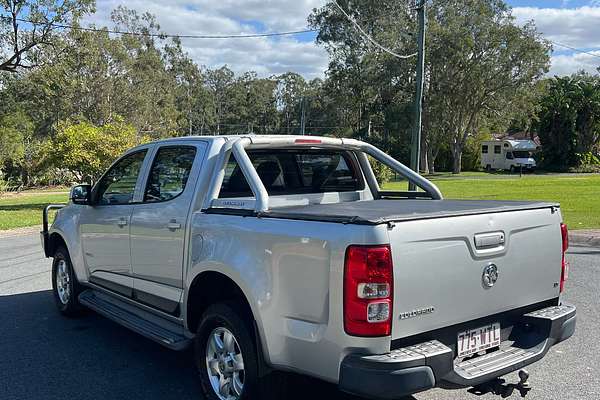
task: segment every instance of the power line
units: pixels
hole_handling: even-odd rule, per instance
[[[395,57],[402,59],[407,59],[413,57],[417,55],[417,52],[409,55],[401,55],[397,53],[382,45],[373,39],[369,34],[365,32],[359,24],[338,4],[336,0],[332,0],[332,1],[344,15],[354,26],[359,33],[364,37],[372,44],[383,51]]]
[[[600,58],[600,55],[589,51],[584,50],[568,45],[550,40],[550,42],[558,46],[570,49],[577,52],[589,55],[595,57]]]
[[[115,30],[88,27],[84,27],[47,22],[38,22],[20,18],[16,18],[17,21],[27,23],[34,25],[46,25],[61,29],[77,30],[81,31],[100,32],[123,35],[140,36],[166,38],[206,39],[230,39],[253,38],[297,35],[305,33],[313,33],[318,30],[313,29],[308,29],[292,31],[277,32],[250,34],[224,35],[202,35],[180,34],[166,34],[156,33],[134,32]],[[10,17],[4,16],[0,16],[0,18],[7,19],[13,19]]]

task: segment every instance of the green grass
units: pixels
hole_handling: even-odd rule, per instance
[[[446,173],[437,174],[427,177],[436,183],[446,198],[455,199],[541,200],[559,202],[566,222],[571,229],[600,228],[600,174],[574,175],[536,175],[526,175],[490,174],[474,172],[456,176]],[[26,192],[16,195],[0,198],[0,230],[37,225],[41,224],[41,213],[44,206],[50,203],[63,203],[67,201],[67,193],[56,194],[56,189],[44,192]],[[406,190],[406,182],[392,182],[385,185],[386,190]]]
[[[42,223],[42,210],[47,204],[54,203],[67,203],[68,193],[63,193],[59,194],[53,193],[50,194],[42,192],[24,192],[20,194],[11,194],[0,198],[0,230],[39,225]]]
[[[484,175],[469,175],[452,178],[445,175],[441,177],[429,177],[438,186],[445,198],[450,199],[487,199],[510,200],[540,200],[556,202],[560,203],[563,217],[571,229],[600,228],[600,174],[574,175],[525,175],[521,178],[517,175],[488,174]],[[395,182],[384,185],[387,190],[406,190],[406,182]]]

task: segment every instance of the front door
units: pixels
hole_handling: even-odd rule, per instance
[[[90,282],[127,296],[132,296],[133,279],[131,275],[130,240],[130,225],[138,183],[148,150],[144,149],[127,155],[115,163],[101,179],[92,191],[92,206],[85,207],[80,216],[80,229],[85,261],[88,269]]]
[[[183,267],[185,251],[185,240],[187,220],[194,194],[194,190],[204,152],[204,144],[196,142],[189,145],[165,145],[158,147],[146,180],[142,203],[135,206],[131,220],[131,244],[132,266],[134,281],[134,297],[141,302],[172,314],[176,314],[182,293]]]

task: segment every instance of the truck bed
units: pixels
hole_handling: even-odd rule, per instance
[[[260,217],[342,223],[347,224],[377,225],[384,223],[472,215],[539,209],[559,206],[555,203],[532,201],[465,200],[396,199],[382,199],[380,200],[347,202],[323,204],[281,207],[260,213]]]

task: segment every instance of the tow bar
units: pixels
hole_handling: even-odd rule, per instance
[[[529,371],[522,369],[518,372],[519,380],[518,384],[506,383],[505,379],[497,378],[493,380],[474,387],[468,390],[468,392],[479,396],[491,393],[502,397],[503,398],[507,398],[511,396],[515,390],[518,390],[521,397],[524,398],[531,389],[528,382],[529,376]]]

